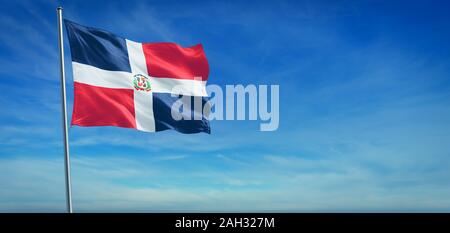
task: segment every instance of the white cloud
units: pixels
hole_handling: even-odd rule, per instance
[[[131,212],[209,211],[388,211],[438,211],[450,208],[448,194],[450,190],[447,186],[419,181],[418,177],[408,177],[413,183],[405,184],[386,185],[392,181],[405,181],[404,174],[392,174],[379,178],[377,173],[373,173],[360,166],[344,164],[336,164],[332,158],[324,163],[331,167],[329,172],[304,172],[303,160],[293,157],[266,155],[263,160],[255,160],[252,168],[236,166],[231,170],[222,169],[216,170],[212,169],[195,172],[183,170],[175,173],[174,168],[163,170],[156,165],[136,159],[113,157],[95,157],[79,156],[72,160],[74,205],[77,212],[97,212],[108,211]],[[13,158],[2,158],[0,162],[0,212],[21,211],[64,211],[64,201],[63,164],[61,159],[22,156]],[[202,179],[205,185],[195,185]],[[321,161],[317,166],[324,166]],[[331,172],[337,169],[341,172]],[[434,179],[432,176],[424,179]],[[182,186],[178,182],[185,182]]]

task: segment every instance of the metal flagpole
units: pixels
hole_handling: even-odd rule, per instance
[[[67,118],[67,114],[66,93],[65,80],[64,57],[63,30],[62,23],[62,13],[63,7],[57,7],[58,29],[59,48],[60,62],[61,89],[62,103],[63,125],[63,133],[65,158],[64,163],[65,161],[65,175],[66,193],[67,209],[69,213],[73,213],[72,204],[71,186],[70,167],[69,142],[68,133]]]

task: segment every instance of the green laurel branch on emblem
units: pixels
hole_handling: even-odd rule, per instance
[[[134,77],[133,84],[136,90],[150,91],[151,90],[151,86],[149,80],[144,76],[140,74],[136,74],[138,75],[134,75]]]

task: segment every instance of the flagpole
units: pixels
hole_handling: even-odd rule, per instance
[[[58,29],[59,48],[60,62],[61,91],[62,101],[63,126],[64,149],[65,155],[64,159],[65,165],[65,175],[66,193],[67,209],[68,213],[73,213],[72,204],[71,186],[70,167],[69,141],[68,135],[67,114],[66,93],[64,61],[64,51],[63,36],[62,17],[62,13],[63,7],[57,7]]]

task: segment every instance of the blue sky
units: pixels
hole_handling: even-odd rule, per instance
[[[65,212],[64,176],[56,21],[56,6],[63,5],[65,17],[81,24],[105,29],[135,41],[152,42],[162,41],[175,42],[185,46],[202,43],[210,64],[209,83],[223,86],[227,84],[280,84],[280,128],[274,132],[260,132],[258,121],[212,121],[212,134],[185,135],[170,131],[152,134],[114,127],[70,128],[74,211],[79,212],[269,211],[329,212],[354,211],[426,211],[437,212],[450,210],[450,52],[449,2],[445,1],[327,1],[259,1],[243,3],[239,1],[76,1],[1,1],[0,21],[0,212]],[[71,117],[73,87],[68,44],[66,40],[66,60],[69,113]]]

